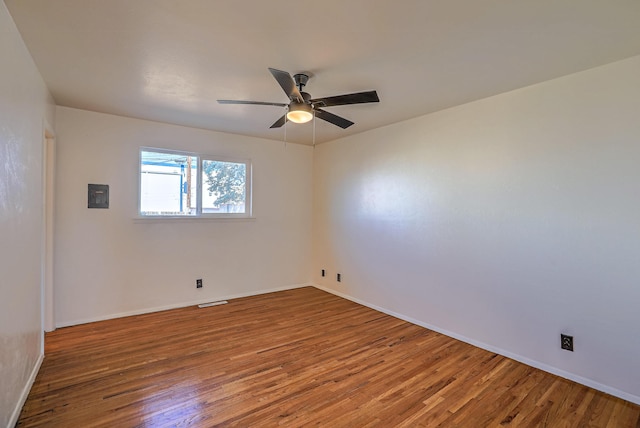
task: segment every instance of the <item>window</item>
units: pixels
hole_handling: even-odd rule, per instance
[[[190,153],[144,148],[140,152],[140,169],[139,212],[141,216],[186,216],[219,217],[249,217],[251,213],[251,163],[247,160],[235,160]]]

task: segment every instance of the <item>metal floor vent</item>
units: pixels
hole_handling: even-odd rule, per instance
[[[225,300],[221,300],[223,301],[218,301],[200,304],[198,306],[199,308],[203,308],[221,305],[227,304],[229,302]]]

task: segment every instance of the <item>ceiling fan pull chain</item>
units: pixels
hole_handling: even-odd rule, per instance
[[[313,135],[312,140],[313,148],[315,148],[316,128],[316,122],[315,118],[316,114],[315,113],[315,108],[313,111]]]
[[[285,150],[287,146],[287,132],[288,124],[287,126],[288,121],[285,115],[284,133],[284,146]]]

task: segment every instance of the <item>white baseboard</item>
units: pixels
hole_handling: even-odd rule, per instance
[[[130,311],[110,314],[102,316],[62,322],[56,324],[56,328],[60,328],[65,327],[118,318],[149,313],[198,305],[216,300],[228,300],[259,295],[263,294],[300,288],[314,285],[310,283],[305,283],[268,289],[230,295],[216,296],[211,296],[199,300],[187,302],[183,302],[156,307],[146,308]]]
[[[38,358],[33,368],[25,386],[22,391],[19,399],[14,410],[11,415],[8,422],[7,428],[14,428],[17,423],[22,409],[27,399],[29,393],[39,371],[42,364],[45,355],[41,353]]]
[[[575,382],[636,404],[640,405],[640,397],[597,382],[592,380],[522,356],[466,337],[404,315],[370,303],[338,291],[315,284],[313,284],[314,287],[370,308],[394,317],[434,331],[477,347],[512,359],[527,365]]]

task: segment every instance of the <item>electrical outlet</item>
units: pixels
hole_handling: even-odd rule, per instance
[[[341,282],[341,274],[339,273],[338,272],[336,278],[337,282]]]
[[[574,351],[573,346],[573,336],[565,335],[566,334],[561,334],[561,348],[572,352]]]
[[[202,288],[203,286],[203,280],[201,279],[196,279],[196,288]]]
[[[327,276],[326,275],[325,269],[322,269],[321,272],[321,276],[323,277]]]

